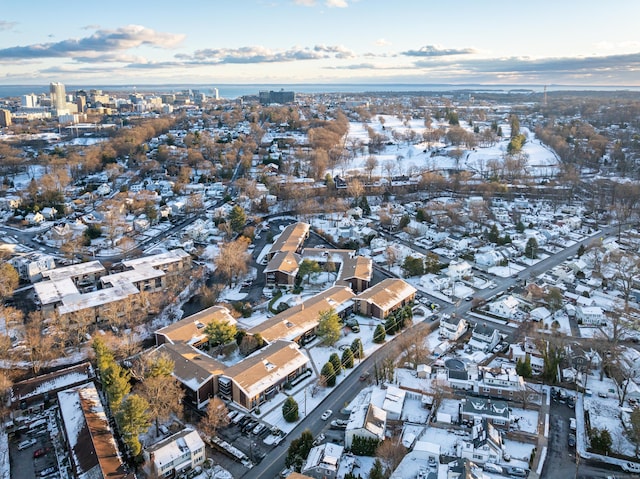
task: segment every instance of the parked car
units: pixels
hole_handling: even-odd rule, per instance
[[[331,429],[346,429],[347,421],[337,419],[331,421],[330,426]]]
[[[321,419],[326,421],[332,414],[332,410],[327,410],[322,414]]]
[[[622,469],[626,472],[640,473],[640,464],[631,462],[627,462],[622,464]]]
[[[285,468],[279,473],[280,477],[284,479],[293,473],[293,470],[290,468]]]
[[[321,444],[325,439],[326,438],[324,434],[322,433],[315,438],[315,439],[312,444],[313,446],[317,446]]]
[[[496,464],[490,463],[485,463],[483,467],[485,471],[490,472],[501,474],[503,473],[503,468],[500,466]]]
[[[51,466],[41,471],[40,472],[40,477],[44,477],[56,472],[57,468],[55,466]]]
[[[35,450],[33,454],[33,457],[36,458],[41,457],[45,455],[49,452],[49,448],[40,448],[36,450]]]
[[[255,435],[258,435],[267,427],[262,424],[258,424],[252,429],[252,433]]]
[[[18,445],[18,450],[20,450],[20,451],[28,448],[36,444],[37,440],[33,438],[22,441]]]
[[[525,477],[527,476],[527,472],[525,469],[518,467],[512,467],[509,473],[514,476],[521,477]]]
[[[576,445],[576,437],[574,434],[570,434],[568,438],[568,443],[569,447],[575,447]]]

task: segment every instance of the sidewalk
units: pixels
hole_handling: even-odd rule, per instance
[[[537,451],[533,461],[529,475],[529,479],[536,479],[540,478],[546,457],[547,452],[549,429],[550,394],[550,389],[547,385],[543,387],[544,394],[538,417],[538,441],[536,446]]]

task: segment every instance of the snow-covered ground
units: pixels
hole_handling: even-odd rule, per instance
[[[506,133],[502,140],[492,146],[475,148],[468,151],[458,160],[448,155],[448,151],[459,147],[443,148],[444,144],[436,143],[431,145],[432,149],[428,149],[426,143],[420,141],[425,130],[424,120],[412,119],[406,122],[393,115],[381,115],[373,118],[366,126],[379,134],[385,135],[393,144],[387,145],[380,153],[376,154],[377,166],[372,173],[373,176],[388,177],[390,173],[395,176],[408,174],[414,171],[463,169],[478,173],[487,172],[487,163],[491,160],[501,160],[505,155],[509,139]],[[539,177],[551,177],[558,172],[559,159],[552,150],[541,144],[527,128],[521,127],[521,133],[528,137],[522,151],[527,160],[527,173]],[[332,176],[348,174],[360,174],[364,171],[369,152],[365,149],[355,152],[355,156],[332,171]],[[369,138],[365,126],[360,122],[350,122],[347,144],[353,141],[368,142]],[[406,136],[413,134],[416,139],[415,143],[393,138],[393,132]],[[432,128],[449,127],[444,121],[432,120]],[[470,131],[473,130],[466,122],[461,122],[460,126]],[[509,124],[499,124],[504,132],[509,131]]]

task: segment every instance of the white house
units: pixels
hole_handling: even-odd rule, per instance
[[[344,447],[333,443],[326,443],[312,448],[307,457],[307,459],[301,470],[301,475],[312,477],[316,479],[333,479],[336,477]]]
[[[608,322],[605,314],[602,308],[598,306],[576,306],[576,318],[579,324],[590,326],[595,326],[604,325]]]
[[[205,445],[197,432],[192,429],[185,429],[159,442],[148,447],[146,451],[149,457],[149,468],[153,476],[151,477],[173,477],[190,470],[204,463],[205,459]]]
[[[439,335],[449,340],[455,341],[465,334],[468,329],[468,323],[463,317],[454,317],[444,314],[440,321],[439,328]]]
[[[447,274],[451,279],[456,280],[460,280],[464,278],[472,275],[472,266],[466,261],[451,261],[447,270]]]
[[[494,315],[499,316],[505,318],[513,318],[518,310],[519,302],[513,295],[510,295],[505,297],[498,301],[494,302],[489,305],[489,309]]]
[[[477,323],[473,329],[472,336],[468,343],[468,344],[472,349],[487,352],[493,350],[500,340],[500,335],[497,329],[492,328],[484,324]]]
[[[370,403],[364,404],[352,411],[350,415],[349,421],[345,430],[345,448],[351,448],[354,437],[358,437],[375,439],[381,441],[383,440],[386,426],[387,414],[384,410]]]
[[[406,393],[406,391],[395,386],[389,385],[387,388],[382,408],[386,412],[388,420],[400,420],[404,404]]]
[[[470,438],[462,441],[458,446],[458,455],[464,459],[468,459],[481,464],[487,463],[487,462],[496,464],[501,462],[503,457],[503,446],[502,437],[499,431],[490,423],[485,420],[482,420],[472,426],[471,434]]]

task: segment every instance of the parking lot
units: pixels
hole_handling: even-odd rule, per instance
[[[10,442],[11,466],[11,479],[31,479],[41,477],[56,477],[56,473],[58,466],[54,447],[45,425],[43,427],[34,431],[17,434]],[[34,438],[34,444],[21,450],[17,447],[20,443]],[[47,475],[46,471],[50,471]]]

